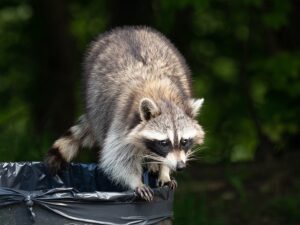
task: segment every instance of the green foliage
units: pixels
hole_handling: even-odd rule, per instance
[[[177,196],[175,199],[175,219],[174,217],[175,224],[187,224],[191,225],[202,224],[221,225],[223,224],[218,218],[212,219],[209,218],[209,213],[207,210],[205,195],[200,195],[200,196],[195,193],[191,193],[184,195],[184,197]]]
[[[288,195],[275,198],[271,201],[270,202],[268,206],[269,208],[269,213],[280,222],[286,224],[297,224],[300,220],[300,215],[298,210],[300,206],[299,196],[299,192],[297,195]]]
[[[70,23],[71,32],[74,36],[77,43],[77,46],[81,53],[87,48],[87,43],[94,39],[100,32],[104,32],[107,24],[108,17],[105,11],[105,4],[100,1],[91,1],[89,2],[84,2],[84,8],[82,4],[74,3],[70,4],[71,24]]]
[[[175,205],[174,210],[175,220],[174,224],[203,225],[225,225],[242,224],[246,225],[257,224],[264,224],[277,225],[284,224],[295,225],[299,224],[300,218],[299,210],[300,198],[299,179],[295,179],[294,174],[297,163],[296,161],[287,168],[282,168],[275,164],[271,168],[262,170],[263,165],[255,164],[258,167],[254,170],[253,167],[240,164],[240,166],[234,165],[213,167],[207,168],[205,172],[198,172],[206,175],[199,179],[189,179],[178,177],[179,186],[175,193]],[[222,176],[225,170],[226,175]]]

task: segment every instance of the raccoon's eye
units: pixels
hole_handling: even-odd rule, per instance
[[[180,144],[182,149],[186,151],[187,151],[192,147],[193,143],[193,139],[181,139]]]
[[[164,147],[169,145],[169,144],[168,140],[162,140],[158,142],[160,143],[159,144],[162,146],[164,146]]]
[[[181,146],[183,147],[187,146],[187,145],[189,141],[188,139],[181,139]]]

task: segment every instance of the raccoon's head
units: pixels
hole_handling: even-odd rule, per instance
[[[167,165],[172,170],[181,170],[185,168],[186,164],[192,154],[192,147],[196,144],[203,144],[204,132],[202,128],[195,119],[196,116],[203,103],[203,99],[196,100],[192,99],[183,107],[179,107],[175,104],[169,101],[163,101],[155,102],[148,98],[144,98],[140,101],[139,112],[142,122],[134,128],[129,136],[134,137],[134,142],[146,150],[146,157],[150,160]]]

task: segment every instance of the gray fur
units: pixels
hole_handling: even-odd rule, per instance
[[[150,28],[144,27],[124,27],[115,29],[100,36],[97,40],[93,42],[88,52],[85,62],[85,93],[86,109],[88,117],[93,122],[92,129],[99,142],[103,142],[113,119],[122,115],[115,115],[118,113],[128,115],[126,111],[123,111],[124,105],[127,105],[130,96],[123,95],[130,95],[130,91],[135,92],[129,85],[134,82],[136,86],[145,84],[149,79],[154,78],[164,77],[174,81],[182,86],[181,94],[190,98],[190,73],[182,57],[175,48],[164,36]],[[122,117],[122,121],[129,123],[131,118],[126,118]],[[119,101],[124,101],[122,106]]]
[[[90,136],[102,149],[100,153],[99,165],[115,182],[134,189],[142,185],[141,177],[142,171],[142,164],[146,155],[151,154],[143,144],[143,140],[150,136],[155,139],[168,137],[172,142],[173,146],[177,153],[170,153],[166,159],[155,157],[162,164],[159,170],[163,171],[164,182],[170,181],[168,171],[173,170],[177,160],[185,160],[185,154],[179,154],[179,141],[185,135],[191,135],[195,142],[199,144],[203,142],[204,133],[201,127],[194,119],[203,101],[194,101],[191,97],[190,72],[183,58],[173,45],[161,33],[146,27],[124,27],[118,28],[99,36],[88,49],[84,65],[86,116],[85,124]],[[150,168],[157,170],[157,166],[150,166]]]

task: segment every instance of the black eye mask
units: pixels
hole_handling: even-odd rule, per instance
[[[150,140],[146,139],[145,141],[144,139],[145,146],[151,151],[155,153],[160,156],[165,157],[172,149],[172,145],[169,139],[160,141],[158,140]]]
[[[180,144],[180,148],[186,152],[190,149],[192,148],[193,144],[193,139],[181,139]]]

